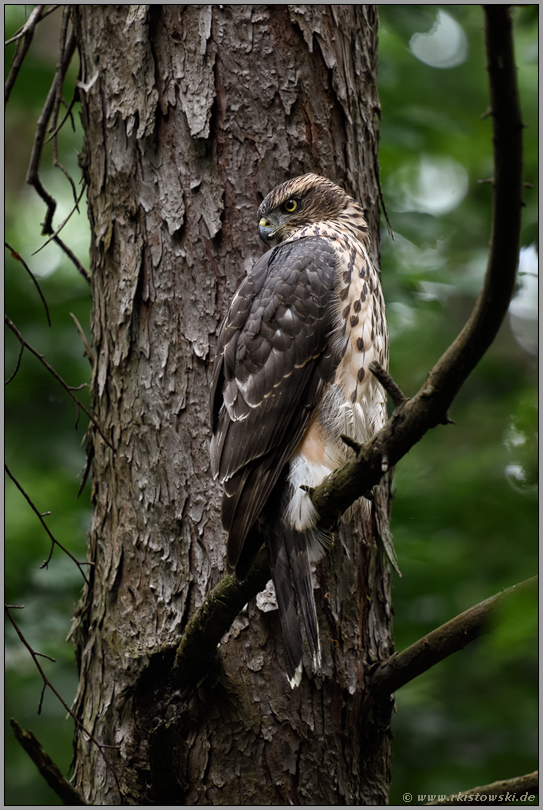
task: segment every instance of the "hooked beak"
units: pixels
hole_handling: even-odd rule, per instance
[[[280,226],[275,225],[270,219],[264,217],[260,219],[258,227],[259,235],[263,242],[268,245],[273,240],[276,235],[279,235],[280,230]]]

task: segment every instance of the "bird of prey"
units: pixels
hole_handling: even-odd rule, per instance
[[[324,555],[330,539],[318,529],[318,517],[308,491],[346,461],[351,452],[341,437],[346,435],[361,443],[369,439],[386,422],[386,394],[368,368],[372,360],[388,366],[388,338],[380,275],[369,256],[370,236],[362,207],[341,188],[319,175],[307,174],[281,184],[268,194],[258,209],[260,237],[272,248],[259,259],[235,294],[219,334],[210,398],[212,426],[211,461],[213,474],[223,485],[222,522],[227,534],[227,563],[240,580],[245,578],[262,544],[266,544],[281,622],[286,675],[292,688],[300,683],[302,671],[302,625],[313,657],[313,670],[320,668],[321,654],[310,564]]]

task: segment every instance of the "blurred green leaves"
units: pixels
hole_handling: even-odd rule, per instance
[[[25,338],[52,365],[70,386],[90,382],[90,366],[69,312],[73,312],[89,334],[90,288],[70,261],[53,242],[34,255],[47,239],[40,234],[46,206],[24,182],[37,120],[54,75],[61,8],[40,23],[16,83],[6,110],[5,239],[26,261],[43,291],[51,314],[52,328],[48,327],[44,308],[32,280],[9,250],[5,251],[5,310]],[[18,373],[5,390],[6,463],[39,511],[52,513],[44,518],[53,535],[79,560],[86,560],[86,533],[90,518],[89,488],[77,499],[81,471],[85,464],[84,437],[88,420],[82,413],[76,430],[77,411],[68,394],[30,352],[24,351]],[[74,699],[77,681],[73,647],[66,639],[83,581],[80,571],[58,547],[46,569],[40,567],[49,554],[51,543],[40,522],[10,478],[5,479],[5,528],[6,602],[26,606],[12,615],[33,648],[56,658],[56,663],[43,661],[44,671],[68,704]],[[74,725],[52,693],[46,692],[41,715],[37,714],[42,682],[29,655],[8,622],[6,626],[6,721],[14,715],[22,726],[31,728],[66,775],[69,768]],[[7,804],[52,805],[61,803],[14,739],[9,725],[6,729],[6,799]],[[74,205],[71,186],[60,170],[52,168],[52,144],[46,145],[41,164],[41,181],[58,202],[53,226],[58,227]],[[72,122],[68,119],[59,136],[59,156],[80,190],[77,153],[83,142],[77,107]],[[61,234],[84,265],[88,265],[89,229],[84,200]],[[32,6],[5,6],[6,39],[22,26]],[[5,334],[5,378],[10,377],[16,366],[20,345],[8,328]],[[63,87],[68,104],[75,89],[76,65],[72,66]],[[8,70],[16,46],[6,46],[6,65]],[[82,389],[77,396],[88,406],[88,392]]]
[[[482,11],[478,6],[446,5],[446,13],[464,30],[467,46],[464,62],[448,69],[432,67],[416,58],[410,46],[414,34],[432,32],[444,12],[439,6],[380,6],[379,87],[382,109],[380,162],[386,202],[395,236],[393,242],[382,227],[382,277],[391,336],[391,373],[407,395],[418,390],[430,368],[462,328],[480,290],[486,266],[493,187],[477,181],[492,177],[491,119],[481,117],[488,107]],[[450,411],[457,425],[434,429],[402,460],[396,471],[392,530],[403,579],[395,578],[393,590],[396,647],[401,650],[437,626],[485,598],[537,573],[537,384],[534,345],[522,337],[530,331],[537,302],[537,188],[526,190],[522,237],[524,266],[532,273],[531,284],[517,284],[520,294],[492,347],[462,389]],[[535,604],[527,596],[503,612],[493,634],[449,658],[398,692],[394,731],[391,804],[400,803],[403,792],[447,794],[535,769],[537,698]],[[537,184],[537,29],[533,6],[514,9],[519,84],[525,123],[525,181]],[[440,167],[462,166],[468,184],[457,205],[435,205],[455,184]],[[426,178],[420,178],[426,161]]]

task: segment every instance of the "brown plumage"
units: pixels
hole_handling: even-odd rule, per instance
[[[228,534],[227,560],[241,580],[245,577],[262,543],[266,542],[283,631],[286,672],[292,687],[301,679],[303,623],[316,670],[320,664],[320,647],[309,560],[321,557],[328,541],[316,527],[318,517],[302,484],[313,488],[345,461],[350,452],[340,437],[343,433],[365,442],[386,420],[386,395],[367,368],[374,358],[386,367],[388,360],[388,340],[379,275],[368,256],[369,235],[362,208],[337,185],[312,173],[281,184],[268,195],[259,208],[259,232],[264,241],[275,246],[260,259],[238,289],[220,331],[211,394],[212,427],[211,458],[213,474],[223,483],[222,521]]]

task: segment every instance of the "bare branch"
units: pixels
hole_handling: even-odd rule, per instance
[[[32,255],[35,255],[48,245],[51,241],[55,240],[58,235],[65,226],[72,216],[77,209],[79,212],[79,203],[82,198],[86,188],[84,184],[79,196],[75,199],[75,203],[73,207],[67,216],[50,237],[38,248],[34,251]],[[85,280],[89,280],[88,278]]]
[[[39,285],[34,275],[25,261],[22,257],[9,243],[5,242],[5,247],[10,250],[13,258],[17,261],[21,262],[24,268],[30,276],[37,290],[44,305],[49,326],[51,326],[50,316],[47,304],[43,294]]]
[[[9,384],[15,377],[20,367],[22,356],[24,351],[24,347],[21,343],[16,364],[15,368],[13,372],[7,380],[5,380],[5,386]]]
[[[520,801],[520,797],[526,793],[532,794],[534,797],[539,794],[538,785],[538,770],[531,773],[510,779],[497,781],[488,785],[477,787],[451,795],[445,799],[435,801],[427,803],[427,806],[434,805],[456,805],[483,797],[493,798],[497,802],[511,803],[515,801]]]
[[[71,185],[76,209],[83,193],[78,197],[73,180],[59,161],[56,137],[59,130],[70,111],[73,101],[62,123],[58,127],[56,124],[62,98],[62,89],[63,81],[75,50],[76,42],[74,32],[67,37],[70,7],[64,7],[60,38],[60,54],[52,84],[36,126],[34,141],[26,177],[26,182],[33,187],[46,204],[47,208],[41,234],[50,236],[66,254],[89,284],[90,276],[72,250],[57,235],[73,213],[73,210],[59,228],[54,232],[52,224],[57,202],[42,184],[39,173],[39,166],[44,145],[47,128],[52,117],[53,164],[64,173]],[[40,17],[33,17],[37,8],[43,10],[44,6],[37,6],[24,29],[26,29],[31,19],[35,19],[32,30],[32,34]]]
[[[58,235],[54,235],[53,239],[61,248],[71,260],[82,277],[90,284],[91,280],[89,273],[81,263],[72,250],[62,241]]]
[[[8,40],[4,42],[5,47],[15,42],[25,35],[29,22],[30,18],[26,22],[24,26],[14,35]],[[48,10],[42,13],[38,21],[39,23],[59,8],[61,4],[53,4]]]
[[[57,63],[57,73],[59,69],[59,64],[62,64],[64,57],[66,45],[68,27],[70,18],[70,8],[66,4],[63,9],[60,29],[59,40],[60,45],[59,50],[59,59]],[[52,121],[49,128],[51,132],[55,130],[62,97],[62,79],[56,82],[56,90],[53,107]]]
[[[48,535],[51,541],[51,547],[49,555],[42,565],[42,568],[47,566],[51,559],[54,547],[56,545],[65,553],[69,556],[79,569],[87,584],[90,582],[82,568],[83,563],[80,563],[53,535],[44,521],[42,515],[32,501],[21,485],[13,475],[5,463],[5,470],[7,474],[21,493],[37,516]]]
[[[392,693],[453,653],[462,649],[469,643],[490,630],[490,622],[497,609],[514,595],[524,592],[529,592],[537,588],[538,577],[534,577],[511,587],[465,611],[419,640],[401,652],[395,653],[386,661],[378,665],[369,678],[369,685],[374,691]]]
[[[5,85],[5,106],[6,106],[15,82],[25,57],[30,47],[36,27],[42,17],[42,12],[45,6],[43,5],[36,5],[22,29],[13,37],[5,42],[6,46],[23,37],[23,42],[17,47]]]
[[[115,771],[104,754],[104,748],[109,746],[102,746],[94,736],[88,731],[54,687],[45,674],[37,658],[38,654],[33,649],[26,639],[11,615],[8,606],[5,604],[5,611],[11,623],[24,646],[26,647],[34,662],[42,678],[43,684],[38,713],[41,713],[41,706],[45,689],[48,687],[57,698],[65,709],[75,722],[77,727],[96,745],[102,756],[106,765],[112,773],[116,783],[120,796],[122,795]]]
[[[47,236],[53,233],[52,222],[57,203],[44,187],[39,176],[39,165],[44,144],[47,127],[55,105],[58,87],[62,85],[63,80],[74,52],[76,43],[75,36],[72,32],[66,45],[61,40],[61,56],[58,62],[54,78],[42,111],[37,122],[34,141],[27,173],[26,182],[35,188],[40,197],[45,201],[47,208],[45,219],[42,225],[42,233]]]
[[[85,355],[87,356],[92,368],[94,365],[94,354],[89,344],[85,333],[82,327],[77,318],[74,314],[70,312],[70,315],[79,333],[83,343],[85,350]]]
[[[72,785],[63,775],[58,767],[46,752],[33,734],[29,731],[21,728],[17,722],[12,718],[10,722],[16,739],[34,763],[48,784],[59,797],[65,805],[72,806],[86,805],[86,803]]]
[[[48,362],[44,358],[41,354],[25,341],[20,332],[7,315],[5,315],[5,323],[17,337],[21,344],[40,360],[40,361],[48,370],[69,394],[72,398],[77,408],[81,408],[93,423],[101,437],[111,449],[115,452],[115,447],[105,435],[97,420],[85,406],[80,401],[73,393],[71,388]]]
[[[60,108],[60,106],[63,101],[62,95],[63,84],[62,77],[57,83],[52,118],[49,129],[52,134],[51,139],[53,143],[53,165],[60,169],[70,184],[72,191],[76,209],[79,210],[78,205],[79,201],[75,184],[70,174],[60,161],[58,153],[58,133],[59,129],[57,125]],[[59,61],[63,61],[68,27],[71,13],[69,5],[65,5],[63,12],[60,35],[61,51],[61,57]],[[72,98],[75,99],[75,92]]]
[[[380,363],[376,361],[372,361],[369,365],[369,369],[381,384],[389,395],[395,407],[398,408],[402,406],[406,400],[406,398],[400,388],[387,371],[382,367]]]
[[[66,111],[63,117],[52,132],[50,136],[45,143],[47,144],[52,141],[64,125],[66,121],[70,118],[72,125],[73,132],[75,129],[75,125],[72,113],[72,110],[77,100],[78,100],[77,83],[74,89],[70,103],[67,107]]]

